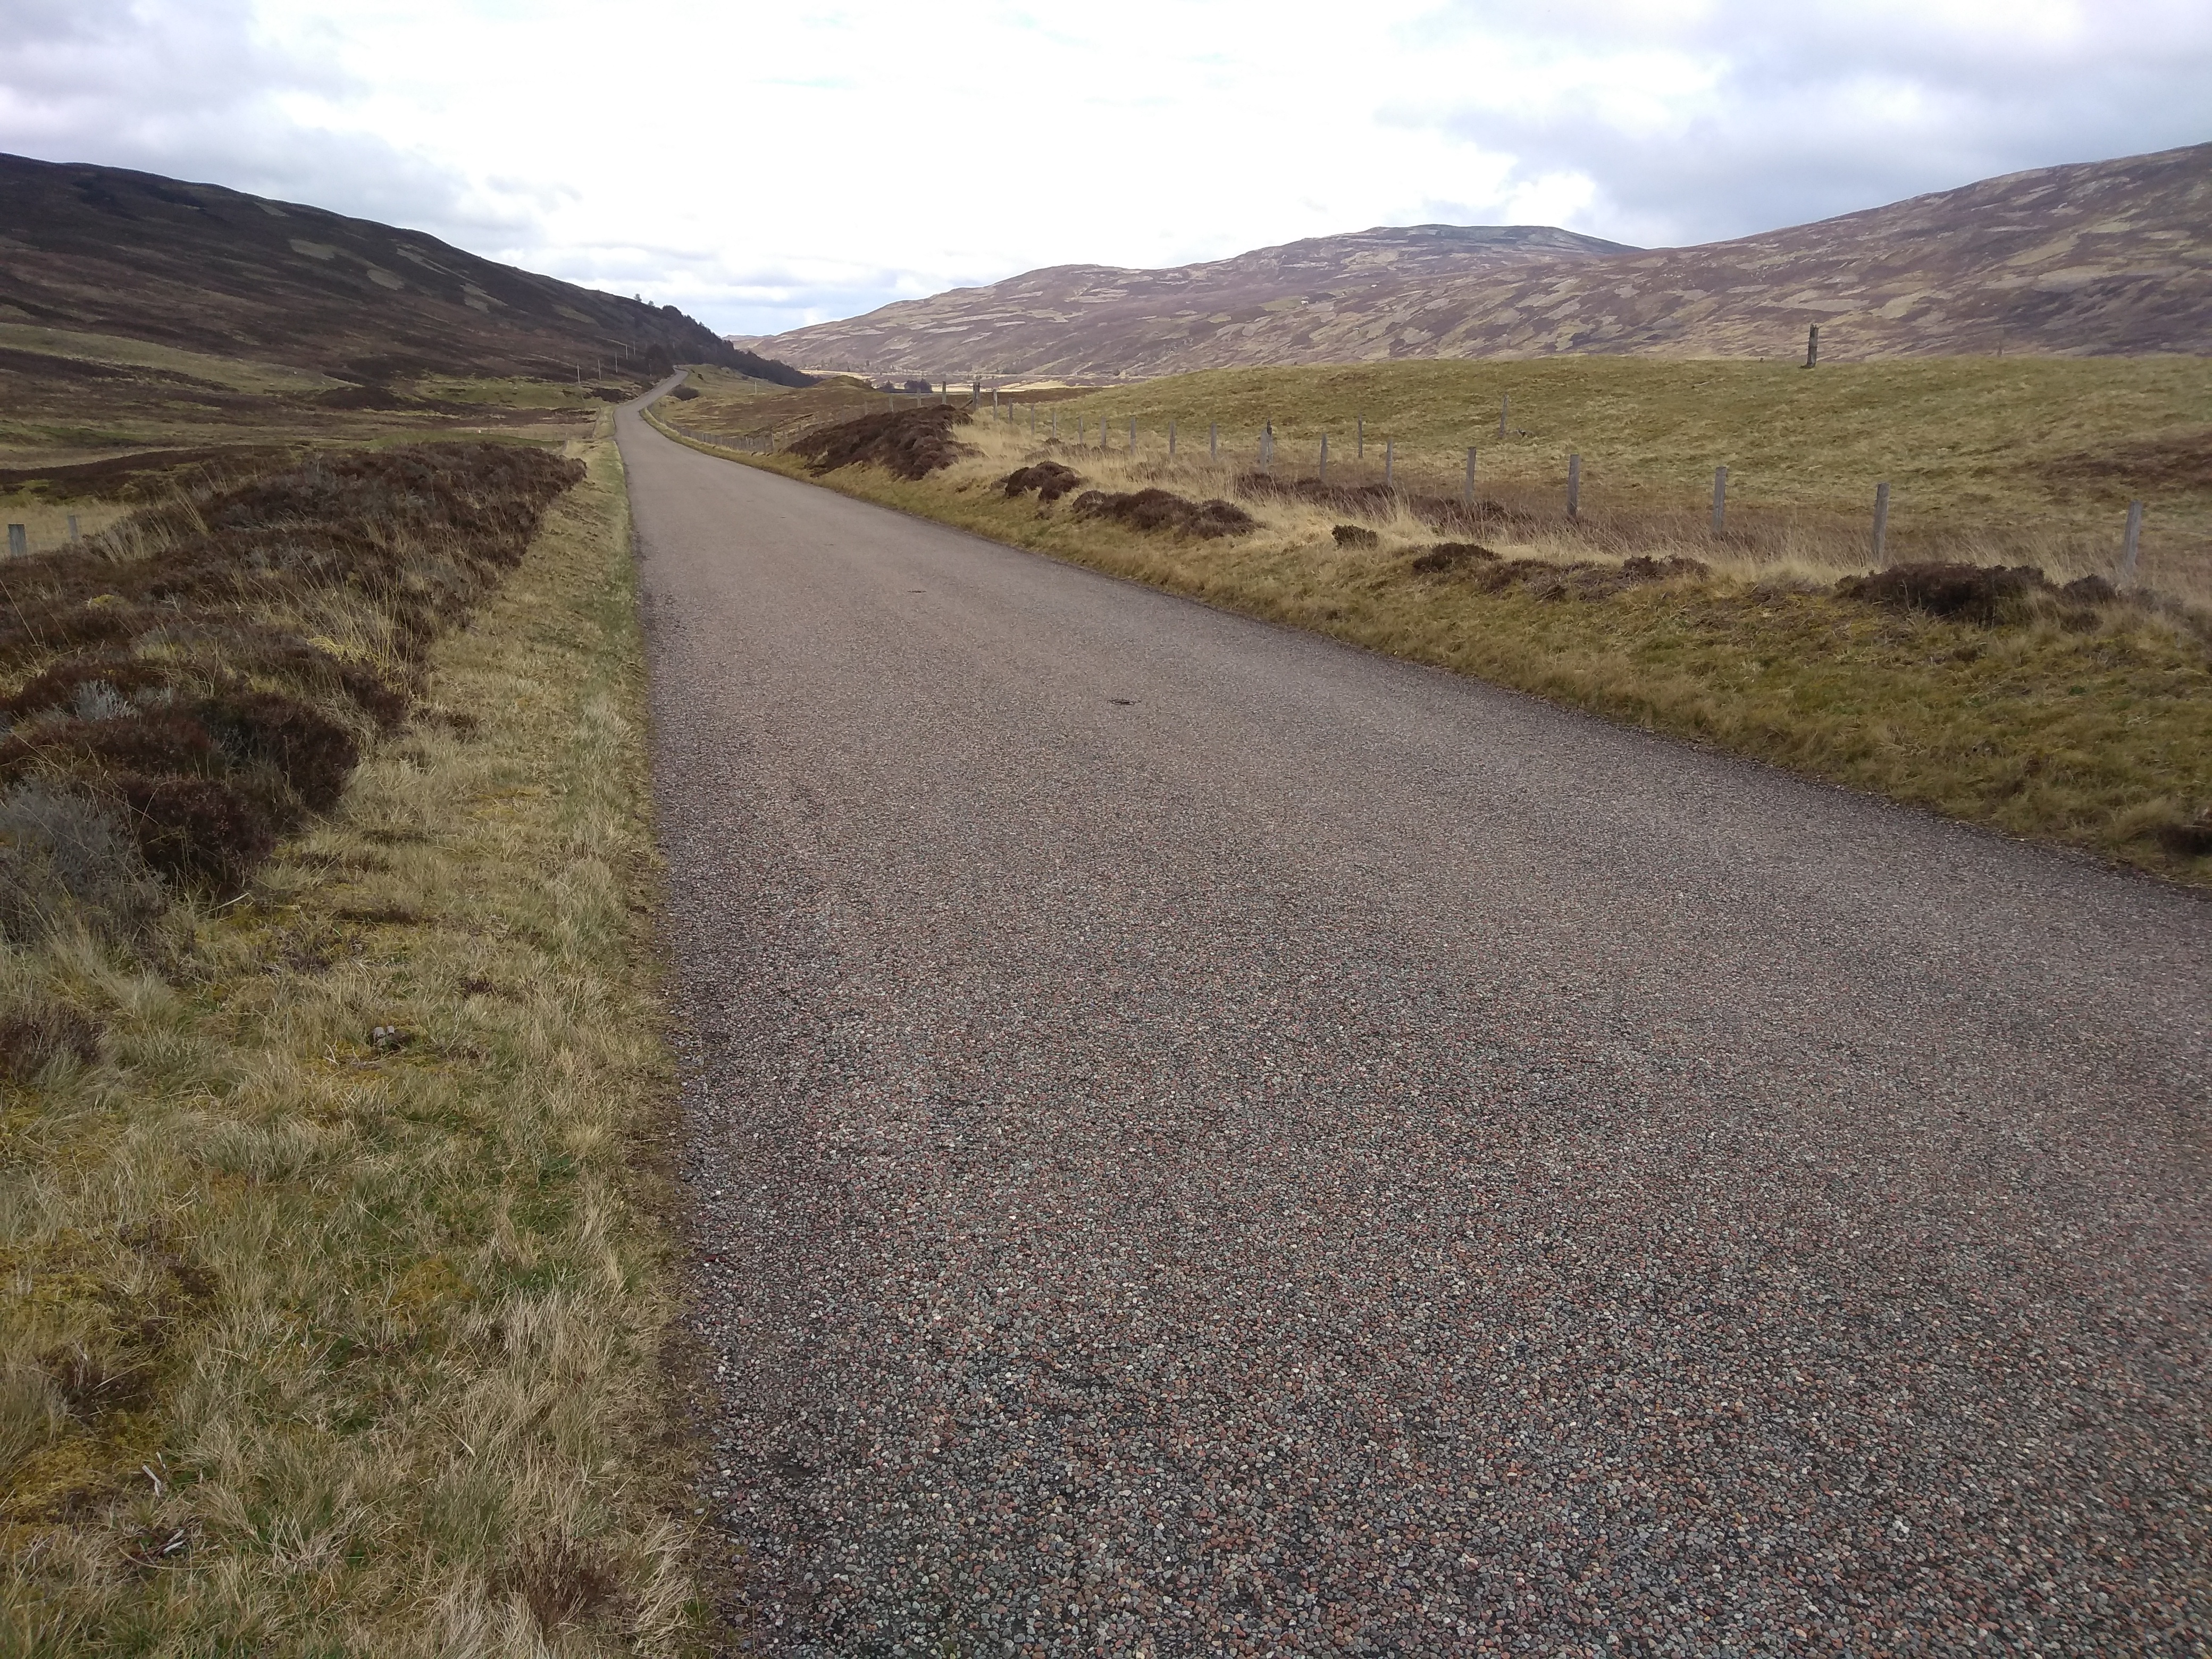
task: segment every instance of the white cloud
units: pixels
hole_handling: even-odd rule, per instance
[[[0,0],[0,149],[149,167],[408,223],[536,270],[680,305],[720,326],[761,332],[1044,264],[1168,264],[1334,230],[1432,219],[1554,222],[1634,242],[1699,240],[1819,216],[2013,167],[2191,143],[2212,133],[2212,17],[2197,0],[2108,0],[2094,9],[2057,0],[1656,3],[1569,0],[1542,6],[1379,0],[1358,11],[1234,0],[1128,0],[1114,7],[919,6],[878,0],[786,7],[660,0],[621,9],[561,0]]]

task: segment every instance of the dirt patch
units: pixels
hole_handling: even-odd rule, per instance
[[[1005,494],[1009,499],[1034,489],[1041,504],[1050,504],[1080,486],[1084,480],[1074,470],[1057,462],[1044,462],[1018,469],[1001,481]]]
[[[1246,533],[1256,528],[1256,521],[1243,508],[1222,499],[1194,501],[1166,490],[1152,488],[1123,495],[1090,489],[1076,498],[1072,507],[1076,517],[1105,519],[1143,532],[1162,532],[1206,539]]]
[[[817,475],[854,465],[873,465],[904,479],[917,480],[950,465],[968,450],[953,435],[952,428],[970,420],[970,412],[963,407],[941,404],[871,413],[808,433],[789,445],[789,451],[811,463],[810,471]]]
[[[1863,576],[1843,578],[1835,587],[1838,596],[1895,611],[1917,611],[1937,617],[1973,622],[1987,626],[2025,621],[2035,611],[2037,599],[2052,590],[2040,570],[2032,567],[1978,566],[1958,563],[1930,562],[1898,565]]]
[[[2040,477],[2060,481],[2113,498],[2180,492],[2212,492],[2212,427],[2196,431],[2115,445],[2105,450],[2075,453],[2033,463],[2032,471]]]
[[[1372,529],[1350,524],[1338,524],[1332,528],[1332,538],[1339,547],[1370,548],[1379,545],[1380,535]]]
[[[1474,544],[1445,543],[1433,547],[1411,561],[1408,569],[1422,574],[1461,574],[1482,591],[1498,592],[1516,588],[1543,599],[1597,599],[1658,581],[1703,579],[1710,571],[1701,561],[1681,557],[1661,559],[1637,556],[1616,564],[1576,562],[1556,563],[1538,560],[1503,558],[1492,550]]]

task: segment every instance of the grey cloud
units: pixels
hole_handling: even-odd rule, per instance
[[[1571,96],[1533,116],[1474,100],[1451,111],[1398,113],[1401,121],[1431,119],[1489,150],[1514,155],[1516,181],[1568,172],[1589,177],[1598,195],[1576,228],[1648,245],[1706,241],[1820,218],[2022,168],[2161,149],[2212,137],[2212,15],[2198,8],[2120,1],[2099,8],[2084,42],[2056,41],[1992,23],[1975,29],[1832,3],[1784,9],[1732,0],[1676,27],[1652,26],[1636,8],[1589,3],[1547,14],[1544,38],[1521,36],[1522,45],[1540,52],[1545,40],[1579,39],[1598,49],[1676,51],[1716,71],[1716,85],[1688,102],[1701,112],[1655,132],[1642,130],[1595,94]],[[1443,39],[1476,24],[1492,39],[1512,28],[1498,16],[1462,7],[1435,21]]]

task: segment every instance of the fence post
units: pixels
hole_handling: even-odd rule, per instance
[[[2136,580],[2140,535],[2143,513],[2143,502],[2137,499],[2129,503],[2119,578],[2124,585],[2132,585]]]
[[[1726,491],[1728,468],[1723,465],[1716,469],[1712,500],[1711,534],[1717,538],[1723,534]]]
[[[76,543],[80,538],[77,515],[70,514],[67,517],[68,538],[70,543]]]
[[[1510,393],[1501,397],[1501,410],[1498,425],[1498,438],[1502,441],[1507,437],[1508,416],[1510,411]]]
[[[1209,459],[1211,462],[1218,462],[1218,422],[1209,422]]]
[[[1364,416],[1356,417],[1356,459],[1364,459]]]
[[[1176,451],[1176,422],[1171,419],[1168,434],[1168,455],[1170,461],[1174,459]]]
[[[1273,437],[1271,420],[1264,424],[1261,447],[1261,471],[1272,473]]]
[[[1128,452],[1133,460],[1135,456],[1137,448],[1135,420],[1133,416],[1128,422]]]
[[[1571,453],[1569,458],[1567,489],[1567,516],[1571,520],[1578,519],[1578,507],[1580,473],[1580,458],[1578,453]]]
[[[1328,459],[1328,442],[1327,434],[1323,434],[1320,440],[1318,473],[1317,477],[1319,482],[1325,484]]]
[[[1875,562],[1879,565],[1885,556],[1887,526],[1889,506],[1890,487],[1887,481],[1878,483],[1875,501],[1872,551]]]
[[[1819,340],[1819,326],[1815,324],[1809,325],[1805,368],[1809,369],[1817,367]]]
[[[27,551],[27,529],[23,524],[11,523],[7,526],[8,555],[11,557],[23,556]]]
[[[1472,507],[1476,470],[1477,451],[1474,447],[1469,447],[1466,453],[1465,471],[1462,487],[1462,501],[1463,507]]]
[[[1395,441],[1386,439],[1385,452],[1385,482],[1386,489],[1393,487]]]

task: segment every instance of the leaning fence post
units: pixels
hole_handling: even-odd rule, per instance
[[[2143,503],[2138,499],[2129,503],[2119,576],[2123,584],[2132,585],[2136,578],[2140,535],[2143,513]]]
[[[1567,489],[1567,516],[1571,520],[1578,519],[1578,507],[1580,473],[1580,458],[1578,453],[1571,453],[1569,458]]]
[[[1711,536],[1720,538],[1723,532],[1728,468],[1724,465],[1715,470],[1711,513]]]
[[[1878,483],[1875,501],[1872,551],[1875,562],[1879,564],[1885,556],[1887,526],[1889,506],[1890,487],[1887,481]]]
[[[1325,484],[1328,461],[1328,442],[1327,434],[1321,435],[1320,443],[1317,481]]]
[[[27,551],[27,529],[23,524],[11,523],[7,527],[9,557],[22,557]]]
[[[1463,507],[1472,506],[1476,471],[1477,452],[1475,447],[1469,447],[1466,453],[1466,463],[1462,489],[1462,501]]]

